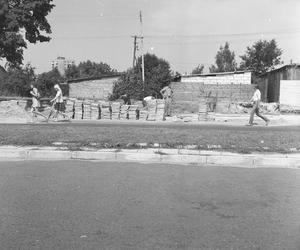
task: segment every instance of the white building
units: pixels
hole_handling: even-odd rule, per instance
[[[52,64],[52,69],[53,69],[57,68],[60,74],[63,76],[65,75],[65,71],[70,67],[75,64],[75,61],[73,60],[69,60],[64,57],[57,57],[57,59],[53,61],[52,60],[51,66]]]

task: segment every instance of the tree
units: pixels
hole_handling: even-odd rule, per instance
[[[36,83],[36,87],[37,87],[42,97],[49,97],[54,95],[55,93],[54,88],[53,88],[55,84],[60,84],[65,81],[65,78],[61,76],[58,70],[57,69],[53,69],[53,70],[43,73],[39,75],[38,76],[35,83]],[[68,89],[67,85],[60,85],[62,89],[64,95],[68,95]]]
[[[5,58],[8,63],[12,65],[18,65],[22,64],[23,58],[23,51],[27,46],[26,40],[31,43],[42,42],[46,42],[50,40],[50,37],[43,35],[43,33],[51,34],[51,28],[46,18],[46,17],[51,11],[54,6],[55,5],[51,4],[52,0],[0,0],[0,59]]]
[[[198,65],[194,70],[193,68],[192,74],[202,74],[204,69],[204,65],[200,64],[202,65]]]
[[[15,68],[17,67],[9,67],[5,75],[0,75],[2,76],[0,80],[0,91],[1,95],[8,96],[17,96],[28,97],[29,95],[30,88],[30,84],[34,83],[35,79],[34,68],[32,68],[30,64],[27,64],[26,66],[22,68],[21,67]]]
[[[252,70],[256,75],[267,72],[268,71],[274,69],[276,65],[283,63],[281,60],[280,56],[282,55],[282,51],[279,47],[278,49],[277,43],[275,39],[273,39],[269,41],[265,40],[260,40],[256,42],[251,46],[253,47],[247,47],[247,49],[244,55],[243,55],[239,57],[243,60],[242,61],[239,68],[244,69]]]
[[[237,65],[235,59],[235,53],[229,49],[229,44],[230,43],[226,42],[224,47],[221,46],[215,57],[215,61],[216,65],[217,66],[213,65],[209,68],[211,73],[224,72],[228,72],[235,71]]]
[[[113,92],[111,98],[112,100],[117,99],[122,95],[126,94],[135,99],[142,100],[146,96],[150,95],[156,97],[161,97],[160,90],[165,86],[169,85],[172,79],[172,76],[169,63],[165,60],[157,57],[156,55],[147,53],[144,57],[145,73],[145,82],[143,86],[141,75],[141,57],[138,58],[136,66],[130,69],[121,76],[119,81],[114,85]]]
[[[102,62],[98,63],[92,62],[89,60],[85,61],[87,62],[80,62],[78,66],[74,65],[67,69],[65,74],[68,79],[80,78],[89,77],[98,77],[104,75],[113,75],[117,73],[117,70],[113,69],[107,64]]]

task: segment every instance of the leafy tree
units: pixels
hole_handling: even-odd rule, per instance
[[[133,68],[130,69],[120,77],[120,79],[114,86],[111,100],[118,99],[121,95],[126,94],[135,99],[142,100],[143,97],[151,95],[151,96],[160,97],[160,90],[164,87],[170,84],[172,76],[169,63],[165,60],[157,57],[156,55],[147,53],[144,57],[145,75],[145,82],[143,86],[141,75],[141,57],[138,58],[137,65]]]
[[[36,83],[36,87],[37,87],[42,97],[49,97],[54,95],[55,93],[54,88],[53,88],[55,84],[60,84],[66,80],[62,77],[57,69],[53,69],[52,71],[46,72],[39,75],[38,76],[35,83]],[[60,85],[62,89],[64,95],[68,95],[68,89],[67,85]]]
[[[46,17],[51,11],[54,6],[55,5],[51,4],[52,0],[0,0],[0,59],[5,58],[8,63],[14,65],[18,65],[22,64],[23,58],[23,51],[27,46],[26,40],[32,43],[49,41],[50,37],[43,35],[42,32],[47,34],[51,33],[51,28],[46,18]]]
[[[66,77],[69,79],[79,78],[90,77],[98,77],[104,75],[112,75],[117,73],[117,71],[116,70],[111,68],[108,64],[102,62],[98,63],[92,62],[89,60],[85,61],[87,62],[80,62],[78,66],[74,65],[70,67],[66,70]]]
[[[200,64],[202,65],[198,65],[194,70],[193,68],[192,74],[202,74],[204,69],[204,65]]]
[[[269,41],[265,40],[260,40],[256,42],[251,46],[253,47],[247,47],[247,49],[244,55],[240,56],[242,60],[240,67],[242,69],[248,69],[253,71],[256,75],[267,72],[268,71],[274,69],[276,65],[283,63],[281,60],[280,56],[282,55],[282,51],[279,47],[278,49],[277,43],[275,39],[273,39]]]
[[[0,85],[0,91],[1,95],[8,96],[20,96],[25,97],[29,96],[30,86],[30,84],[34,83],[35,79],[34,68],[31,67],[28,63],[24,68],[19,67],[15,68],[16,67],[9,67],[6,73],[5,74],[1,74]]]
[[[229,44],[230,43],[226,42],[224,48],[222,45],[220,48],[215,57],[215,61],[216,65],[217,66],[213,65],[209,68],[211,73],[224,72],[228,72],[235,71],[237,65],[235,59],[235,53],[229,49]]]

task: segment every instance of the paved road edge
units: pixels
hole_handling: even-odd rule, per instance
[[[106,149],[96,150],[88,149],[77,151],[71,151],[65,148],[59,147],[25,147],[3,146],[0,149],[0,161],[23,160],[84,160],[103,161],[126,162],[155,163],[167,163],[176,164],[213,166],[211,165],[223,166],[253,168],[261,167],[284,168],[295,168],[300,169],[300,153],[290,154],[261,154],[257,153],[253,154],[242,154],[226,152],[207,151],[201,150],[177,149],[152,148],[148,149]]]

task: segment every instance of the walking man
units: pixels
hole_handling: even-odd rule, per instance
[[[258,85],[256,85],[256,89],[250,101],[251,102],[253,103],[253,107],[250,114],[250,117],[248,126],[253,126],[254,114],[255,114],[266,122],[266,125],[267,127],[270,121],[270,120],[261,114],[259,108],[260,103],[261,99],[261,93],[259,89]]]
[[[170,87],[169,86],[165,86],[160,92],[164,99],[165,103],[164,117],[171,116],[171,107],[172,95],[172,91]]]

